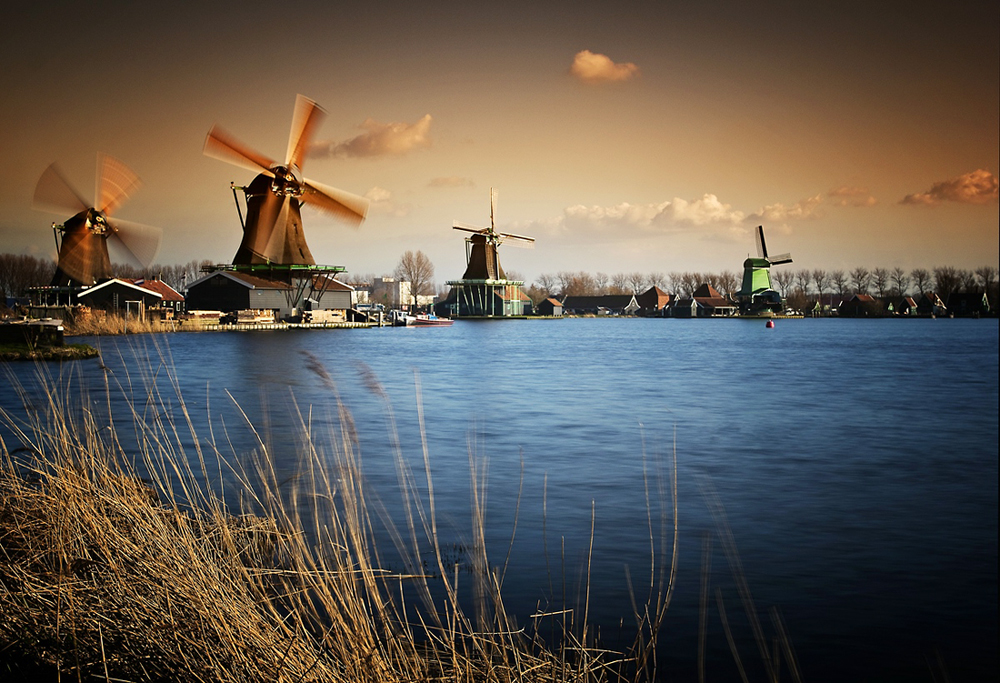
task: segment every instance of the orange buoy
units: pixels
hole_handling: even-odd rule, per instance
[[[766,328],[774,328],[774,321],[772,320],[768,320],[766,324]]]

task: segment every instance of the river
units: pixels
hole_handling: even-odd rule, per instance
[[[610,643],[633,622],[628,577],[642,596],[649,589],[651,525],[655,555],[672,537],[670,477],[676,452],[678,548],[676,590],[664,624],[661,661],[668,676],[695,679],[701,582],[709,580],[707,675],[711,681],[739,679],[723,628],[716,593],[720,591],[741,658],[754,680],[764,676],[737,578],[744,577],[765,632],[773,635],[772,608],[781,616],[805,681],[932,679],[934,672],[946,671],[953,681],[995,678],[997,667],[998,324],[996,320],[777,320],[774,330],[748,320],[571,319],[538,321],[456,322],[452,327],[179,334],[82,340],[99,346],[114,383],[139,396],[150,381],[171,395],[166,377],[174,376],[202,439],[225,428],[237,454],[255,447],[233,398],[271,446],[281,479],[298,468],[296,414],[307,416],[316,434],[327,434],[336,423],[332,385],[353,416],[367,479],[393,515],[397,479],[383,393],[391,405],[406,463],[421,470],[420,399],[443,545],[457,549],[470,542],[470,461],[485,469],[487,547],[493,564],[503,566],[514,533],[504,587],[507,607],[523,621],[536,609],[575,605],[590,557],[590,616]],[[104,373],[97,361],[83,361],[73,370],[48,368],[74,387],[104,387]],[[28,390],[36,380],[33,365],[8,365]],[[0,403],[7,410],[21,409],[16,392],[3,388]]]

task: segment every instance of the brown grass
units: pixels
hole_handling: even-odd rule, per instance
[[[419,566],[420,548],[429,546],[435,560],[426,572],[408,576],[386,570],[373,540],[380,503],[364,488],[352,422],[324,368],[312,358],[313,369],[330,388],[340,427],[320,444],[313,437],[308,413],[301,420],[300,473],[292,490],[278,483],[265,441],[260,438],[250,467],[238,466],[239,458],[224,459],[213,438],[206,445],[197,438],[182,400],[181,417],[133,406],[139,452],[124,452],[112,424],[101,421],[87,403],[72,405],[66,389],[50,379],[44,403],[21,419],[0,411],[0,416],[18,435],[18,448],[0,442],[0,677],[41,675],[52,680],[207,681],[635,681],[655,678],[655,640],[672,591],[651,568],[648,602],[635,608],[640,637],[628,657],[598,648],[584,618],[567,609],[530,620],[567,625],[554,642],[544,643],[536,630],[519,626],[506,613],[500,593],[503,574],[487,562],[482,503],[485,480],[474,461],[475,488],[472,573],[475,615],[469,617],[459,599],[459,567],[446,560],[438,544],[429,454],[423,442],[427,498],[417,497],[416,475],[403,464],[388,401],[387,405],[408,525],[394,532],[399,552]],[[227,498],[203,485],[211,469],[239,483]],[[160,406],[167,402],[150,383],[145,396]],[[183,452],[183,434],[193,436],[196,452]],[[224,500],[248,500],[246,508],[231,509]],[[373,391],[382,391],[373,375],[368,381]],[[654,521],[650,516],[650,544],[653,549]]]
[[[134,315],[126,315],[96,310],[83,314],[78,314],[64,320],[64,333],[68,336],[104,336],[128,334],[140,334],[173,331],[175,328],[171,322],[152,321],[148,318],[140,319]]]

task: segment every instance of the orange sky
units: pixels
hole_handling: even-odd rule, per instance
[[[792,251],[796,268],[993,266],[999,261],[997,175],[1000,162],[1000,10],[994,1],[925,9],[906,4],[875,9],[862,2],[827,3],[823,8],[790,8],[784,3],[672,6],[666,3],[506,3],[484,9],[464,3],[414,4],[342,3],[319,11],[310,4],[250,2],[192,13],[178,9],[20,7],[0,28],[0,138],[6,161],[0,172],[0,250],[18,253],[54,254],[50,223],[67,218],[31,209],[35,181],[56,160],[85,197],[92,193],[97,153],[115,155],[135,170],[145,184],[117,216],[164,228],[160,262],[230,261],[241,237],[228,182],[247,184],[253,174],[201,155],[205,135],[216,122],[269,157],[283,156],[297,92],[318,101],[328,112],[303,172],[308,178],[374,199],[368,219],[357,232],[304,208],[305,231],[316,261],[361,273],[388,273],[405,249],[423,249],[436,265],[439,284],[464,270],[463,235],[450,229],[454,220],[486,225],[489,219],[489,187],[499,189],[498,228],[537,237],[535,250],[503,250],[502,263],[530,280],[543,272],[736,270],[753,246],[752,227],[763,223],[773,251]]]

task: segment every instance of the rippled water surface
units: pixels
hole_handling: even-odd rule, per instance
[[[422,458],[417,401],[420,396],[444,544],[468,542],[471,460],[487,466],[487,539],[493,562],[502,566],[517,519],[505,584],[508,606],[523,619],[537,607],[575,606],[593,532],[590,615],[610,641],[633,622],[628,576],[639,599],[649,590],[650,534],[659,553],[661,508],[671,520],[668,477],[676,448],[679,544],[677,591],[665,622],[663,655],[668,671],[694,679],[702,574],[709,580],[708,679],[731,680],[739,676],[721,624],[716,588],[722,597],[741,659],[753,678],[762,680],[761,661],[721,538],[728,528],[766,633],[774,634],[771,607],[781,613],[805,680],[929,680],[944,667],[953,681],[995,678],[997,667],[998,326],[996,320],[782,320],[770,331],[759,320],[568,320],[557,321],[458,322],[449,328],[220,333],[97,339],[114,380],[141,399],[149,376],[163,389],[171,366],[203,440],[224,427],[238,452],[255,444],[228,395],[236,399],[273,448],[281,476],[296,472],[297,413],[322,434],[333,421],[333,394],[310,365],[310,357],[326,368],[354,419],[367,478],[391,511],[396,473],[384,404],[363,377],[369,368],[390,399],[406,461],[419,468]],[[97,361],[85,361],[71,374],[73,386],[104,387]],[[7,409],[20,406],[14,391],[5,388],[0,396]],[[12,365],[22,382],[31,387],[34,369]]]

